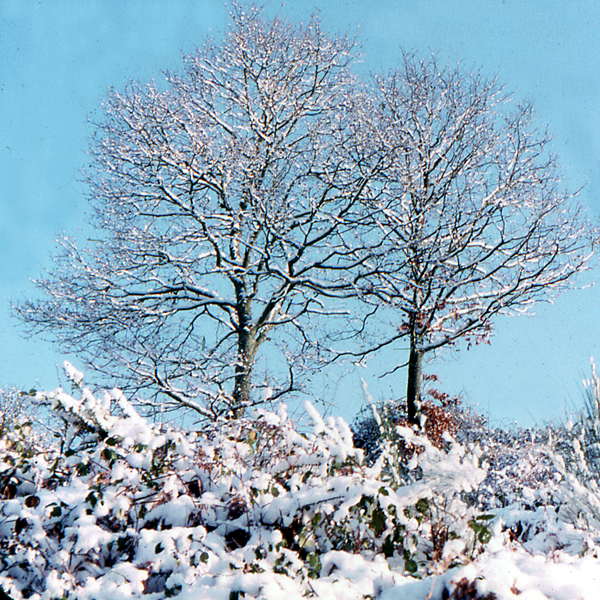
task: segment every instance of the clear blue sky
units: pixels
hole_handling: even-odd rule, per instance
[[[210,35],[218,41],[227,25],[227,12],[221,0],[40,0],[0,0],[0,385],[54,388],[58,383],[56,365],[63,361],[52,346],[40,339],[22,340],[17,322],[10,317],[9,302],[36,294],[30,280],[50,266],[57,234],[83,235],[86,206],[77,171],[83,166],[90,128],[87,124],[109,86],[120,88],[129,78],[160,78],[162,69],[179,67],[181,52],[190,53]],[[600,3],[589,0],[382,0],[377,3],[333,0],[296,0],[268,3],[268,12],[304,20],[316,9],[329,31],[359,31],[364,70],[375,71],[395,66],[402,48],[419,52],[438,51],[451,60],[479,67],[487,74],[497,74],[517,96],[535,101],[539,123],[548,123],[555,136],[555,148],[568,170],[572,186],[587,183],[582,195],[593,214],[600,214]],[[441,376],[441,389],[458,394],[494,419],[516,420],[523,425],[563,416],[567,408],[580,400],[580,381],[589,371],[589,357],[596,355],[600,363],[600,286],[566,293],[553,304],[540,306],[534,318],[500,319],[490,346],[441,353],[426,369]],[[339,386],[334,381],[320,390],[328,397],[338,394],[338,411],[350,419],[362,403],[357,374],[351,374]],[[375,399],[403,393],[404,376],[379,382],[368,370],[365,375]],[[600,268],[591,277],[600,281]]]

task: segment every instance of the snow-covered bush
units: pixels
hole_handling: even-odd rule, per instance
[[[486,477],[477,487],[476,498],[472,497],[472,502],[477,502],[483,510],[497,509],[514,503],[523,503],[531,508],[550,501],[553,481],[563,478],[558,474],[561,457],[565,447],[570,447],[569,435],[565,428],[549,425],[545,427],[525,428],[512,427],[508,428],[490,427],[485,417],[461,407],[459,401],[435,394],[442,401],[434,402],[430,400],[423,403],[424,425],[423,431],[426,438],[438,448],[444,448],[449,434],[464,447],[477,447],[486,468]],[[373,461],[385,451],[395,458],[395,468],[403,477],[407,475],[406,466],[407,454],[404,439],[398,433],[398,425],[406,425],[406,407],[401,402],[376,405],[363,410],[353,424],[354,441],[357,446],[364,449],[367,460]]]
[[[555,477],[560,483],[555,492],[556,497],[560,500],[560,512],[563,519],[581,528],[595,530],[600,529],[600,378],[597,373],[595,365],[592,359],[592,371],[590,380],[584,380],[584,405],[582,410],[568,421],[565,426],[555,431],[550,440]]]
[[[33,389],[28,392],[15,389],[4,390],[0,389],[0,432],[4,432],[8,428],[13,427],[16,422],[35,424],[39,423],[40,412],[39,407],[31,398],[37,393]],[[39,427],[36,432],[40,433]]]
[[[492,589],[476,574],[485,572],[483,557],[509,551],[522,562],[530,555],[585,556],[596,561],[600,542],[593,476],[584,477],[585,448],[573,441],[584,426],[579,422],[566,429],[490,431],[480,419],[463,412],[430,412],[427,436],[376,410],[372,414],[379,431],[378,451],[368,462],[353,442],[353,433],[342,418],[323,418],[309,402],[304,406],[311,423],[298,428],[281,404],[277,412],[258,410],[242,419],[219,421],[195,432],[143,419],[118,389],[95,394],[82,385],[81,373],[71,368],[72,392],[36,393],[36,403],[51,407],[57,437],[54,444],[34,431],[20,413],[8,414],[0,431],[0,586],[14,599],[162,598],[176,595],[186,598],[293,598],[316,594],[332,598],[395,598],[393,589],[419,580],[425,583],[409,594],[417,600],[432,598],[494,597]]]
[[[406,454],[401,478],[393,466],[396,459],[387,449],[371,466],[363,462],[363,452],[353,446],[352,432],[343,419],[322,418],[310,403],[305,407],[313,425],[311,434],[300,433],[281,406],[278,413],[258,411],[250,418],[218,422],[201,431],[186,431],[145,420],[118,389],[94,395],[78,378],[73,396],[61,390],[37,394],[37,402],[49,405],[61,426],[56,444],[37,443],[18,420],[2,431],[0,474],[4,492],[0,504],[0,584],[15,598],[96,597],[100,592],[121,598],[151,593],[174,596],[190,586],[243,591],[264,573],[306,582],[333,572],[332,556],[343,551],[370,557],[382,556],[403,572],[422,575],[470,560],[489,539],[487,518],[464,499],[485,476],[477,449],[461,447],[448,435],[442,449],[406,427],[396,433],[410,451]]]
[[[518,428],[506,429],[496,428],[490,429],[482,418],[477,427],[477,415],[465,426],[459,421],[460,440],[477,439],[490,465],[487,476],[479,490],[479,502],[490,509],[511,505],[518,505],[534,511],[543,506],[552,506],[559,515],[561,520],[586,530],[600,530],[600,403],[600,380],[592,362],[592,377],[584,382],[585,400],[583,410],[566,424],[524,429]]]
[[[370,404],[360,411],[352,426],[354,444],[365,451],[365,458],[367,462],[374,462],[381,453],[386,443],[402,445],[402,441],[396,430],[397,425],[408,425],[407,406],[405,401],[385,402],[374,405],[365,389]],[[444,434],[448,433],[455,438],[459,431],[458,422],[464,425],[464,418],[457,398],[452,398],[435,390],[428,390],[434,399],[422,402],[422,414],[423,432],[427,438],[439,447],[444,445]]]

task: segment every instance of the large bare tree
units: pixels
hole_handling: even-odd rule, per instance
[[[569,190],[563,185],[556,158],[551,154],[548,133],[533,126],[531,105],[515,103],[496,82],[458,68],[441,65],[435,56],[423,61],[406,54],[403,68],[376,80],[364,136],[373,158],[386,164],[379,166],[381,194],[375,203],[385,248],[365,290],[364,300],[390,307],[399,314],[397,325],[409,342],[407,397],[409,422],[419,423],[421,415],[422,360],[425,354],[464,339],[477,342],[489,338],[494,316],[525,314],[538,300],[547,299],[572,284],[572,276],[586,268],[598,235]]]
[[[55,270],[37,283],[47,297],[15,307],[18,314],[35,331],[51,332],[65,350],[79,353],[99,373],[127,378],[123,387],[168,399],[167,406],[190,408],[209,418],[225,413],[240,415],[246,406],[294,389],[298,375],[326,358],[318,342],[342,311],[342,300],[355,294],[352,279],[358,277],[370,252],[360,233],[366,212],[362,203],[371,175],[345,149],[353,146],[359,92],[350,69],[354,40],[324,35],[315,19],[303,27],[263,19],[259,10],[238,8],[232,12],[232,25],[221,47],[208,45],[185,59],[184,74],[166,73],[166,86],[131,84],[124,92],[110,91],[91,146],[92,162],[86,173],[98,236],[82,249],[66,237]],[[271,348],[264,353],[265,376],[251,380],[263,346]]]
[[[172,408],[189,408],[206,417],[241,414],[247,406],[297,389],[298,376],[342,356],[366,356],[394,345],[401,337],[409,341],[407,396],[410,422],[419,423],[423,355],[464,338],[486,339],[496,314],[518,314],[569,285],[573,275],[587,266],[596,236],[562,182],[545,133],[532,127],[530,106],[513,103],[494,82],[461,70],[406,56],[403,69],[374,79],[358,78],[352,70],[353,39],[325,36],[315,18],[306,26],[265,20],[258,9],[233,7],[231,28],[221,46],[208,45],[184,60],[184,73],[168,73],[164,85],[132,83],[124,92],[111,91],[91,144],[91,163],[86,173],[97,236],[82,248],[66,237],[54,271],[37,283],[46,296],[14,307],[33,332],[51,332],[66,351],[75,351],[99,373],[118,377],[120,386]]]

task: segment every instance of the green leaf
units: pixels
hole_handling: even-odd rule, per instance
[[[155,552],[155,554],[160,554],[164,549],[164,548],[161,542],[157,543],[154,550]]]
[[[386,558],[389,558],[393,556],[395,548],[395,546],[391,536],[387,536],[382,546],[382,550]]]
[[[429,510],[429,503],[427,499],[423,498],[417,502],[416,506],[415,506],[417,511],[423,514],[426,514]]]
[[[386,522],[386,516],[384,512],[381,508],[376,508],[373,512],[371,519],[370,525],[373,530],[378,534],[379,534],[384,530]]]
[[[298,532],[297,537],[298,541],[298,545],[302,548],[304,547],[311,533],[307,526],[303,525]]]
[[[207,552],[202,552],[202,554],[200,556],[200,561],[204,563],[207,563],[209,559],[209,556]]]
[[[89,473],[91,468],[89,464],[83,463],[78,463],[76,467],[78,475],[80,476],[84,476],[88,474]]]
[[[114,455],[114,452],[109,448],[104,448],[101,453],[101,456],[105,461],[110,462]]]
[[[482,529],[482,525],[478,524],[475,520],[471,520],[468,524],[471,529],[476,533],[480,532]]]
[[[60,517],[62,514],[62,508],[59,506],[54,506],[50,514],[51,517]]]
[[[117,547],[119,551],[123,551],[126,547],[129,540],[129,536],[122,536],[118,538],[117,539]]]
[[[320,574],[322,567],[319,555],[315,553],[312,553],[308,555],[309,566],[309,570],[308,574],[309,578],[318,578]]]
[[[405,569],[408,573],[413,574],[417,572],[418,568],[418,566],[416,562],[412,559],[407,559],[405,562]]]
[[[491,529],[487,527],[485,527],[478,533],[478,538],[481,543],[485,545],[485,544],[490,543],[489,542],[493,536]]]
[[[182,589],[182,587],[179,583],[171,588],[165,588],[165,589],[164,593],[166,598],[174,597],[180,593]]]

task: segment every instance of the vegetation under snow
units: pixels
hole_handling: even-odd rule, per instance
[[[198,432],[146,421],[118,389],[95,394],[83,386],[79,372],[66,365],[74,388],[71,395],[60,389],[19,400],[51,406],[53,437],[16,412],[6,412],[0,431],[0,585],[13,598],[183,598],[257,598],[414,599],[591,598],[599,566],[600,502],[595,442],[598,438],[597,375],[589,384],[588,412],[566,427],[521,431],[489,430],[483,420],[447,403],[429,403],[426,435],[404,425],[401,406],[372,407],[373,421],[362,417],[352,430],[342,418],[323,418],[309,402],[305,407],[310,424],[300,427],[287,416],[284,404],[274,412],[261,410],[247,418],[212,423]],[[14,406],[19,397],[5,393],[6,406]],[[362,445],[370,434],[370,450],[356,448],[354,441]]]

